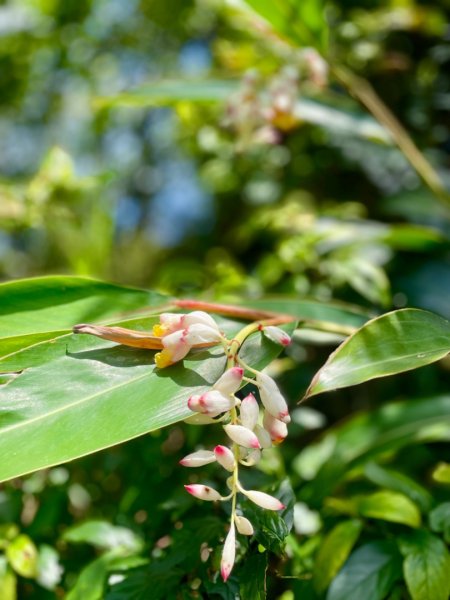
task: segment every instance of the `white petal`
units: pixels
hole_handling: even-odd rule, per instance
[[[231,472],[235,469],[236,463],[234,455],[232,451],[228,447],[221,445],[217,445],[214,450],[215,459],[227,470]]]
[[[267,449],[272,447],[272,440],[270,435],[268,431],[259,425],[256,425],[254,429],[254,433],[255,433],[260,443],[261,448],[263,449]]]
[[[266,411],[264,415],[263,422],[263,426],[265,430],[269,433],[270,437],[275,444],[279,444],[287,437],[288,433],[286,424],[272,416],[271,414]]]
[[[240,407],[240,419],[243,426],[249,429],[253,430],[257,422],[259,414],[259,406],[257,400],[253,394],[248,394],[242,401]]]
[[[186,340],[191,346],[198,344],[211,343],[219,341],[222,337],[218,330],[203,324],[193,324],[188,327],[186,331]]]
[[[271,377],[264,373],[258,373],[256,379],[259,389],[262,403],[269,413],[276,418],[286,423],[290,422],[289,412],[287,404],[274,380]]]
[[[213,387],[215,389],[226,395],[234,394],[239,388],[241,384],[244,372],[241,367],[232,367],[223,373],[223,374],[216,382]]]
[[[250,521],[246,518],[242,516],[238,516],[236,515],[234,520],[235,520],[236,527],[239,533],[243,535],[253,535],[254,531],[253,527]]]
[[[183,324],[186,328],[195,324],[199,324],[207,326],[214,329],[219,330],[218,326],[214,319],[207,313],[203,311],[195,311],[183,315]]]
[[[224,426],[225,431],[232,441],[238,444],[247,448],[260,448],[260,444],[256,435],[250,430],[240,425],[235,425],[229,424]]]
[[[265,326],[263,329],[263,333],[272,341],[278,344],[285,346],[289,345],[291,343],[291,339],[289,335],[280,328],[273,326]]]
[[[276,498],[266,493],[254,490],[241,490],[251,501],[265,509],[270,510],[281,510],[286,507]]]
[[[221,574],[224,581],[228,579],[234,564],[235,560],[235,550],[236,546],[235,535],[235,528],[233,523],[232,523],[224,544],[222,555],[221,564]]]
[[[221,499],[220,494],[214,489],[208,486],[200,484],[190,484],[184,486],[187,492],[199,499],[203,500],[212,501],[216,501]]]
[[[189,454],[179,461],[181,465],[187,467],[199,467],[216,461],[216,457],[214,452],[205,450],[199,450],[199,451]]]

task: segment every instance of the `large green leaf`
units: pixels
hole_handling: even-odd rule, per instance
[[[389,541],[380,541],[366,544],[353,553],[331,584],[327,596],[327,600],[348,600],[352,598],[364,598],[364,600],[383,600],[397,579],[401,578],[401,558],[395,544]]]
[[[118,321],[128,313],[145,307],[160,306],[167,302],[167,297],[154,292],[125,287],[81,277],[51,276],[38,278],[21,280],[0,284],[0,358],[47,340],[56,338],[69,332],[74,324],[82,322],[95,322],[114,319]]]
[[[444,542],[427,531],[416,531],[407,536],[403,536],[400,540],[400,548],[405,557],[403,567],[406,583],[412,600],[448,600],[450,592],[450,555]]]
[[[340,345],[314,377],[305,397],[309,397],[323,392],[358,384],[376,378],[411,370],[436,361],[446,356],[450,350],[450,324],[447,320],[426,311],[415,309],[403,309],[388,313],[370,321]]]
[[[319,592],[323,592],[329,585],[332,580],[341,568],[347,559],[360,534],[362,527],[362,521],[355,519],[351,519],[340,523],[327,535],[319,549],[314,566],[313,579],[315,589]]]
[[[192,394],[207,391],[224,370],[226,359],[222,350],[217,348],[206,351],[192,351],[183,363],[163,370],[156,369],[153,363],[153,352],[125,347],[89,336],[68,335],[24,350],[2,361],[2,365],[10,369],[26,369],[2,389],[2,419],[0,429],[0,452],[2,456],[0,467],[0,479],[4,480],[45,467],[70,460],[127,440],[183,419],[192,414],[187,407],[187,398]],[[280,348],[256,332],[244,345],[241,351],[246,362],[261,367],[276,357]],[[222,329],[232,336],[242,327],[236,322],[223,319],[218,321]],[[135,328],[150,328],[152,319],[135,320]]]
[[[348,473],[387,451],[391,452],[408,445],[420,442],[450,439],[450,396],[437,396],[417,400],[391,403],[375,410],[358,414],[349,420],[330,429],[324,437],[317,443],[309,446],[302,451],[294,462],[294,468],[303,478],[312,479],[301,491],[302,496],[308,504],[315,505],[323,500]]]

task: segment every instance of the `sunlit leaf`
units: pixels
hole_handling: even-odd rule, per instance
[[[426,531],[416,531],[400,538],[400,548],[405,557],[403,567],[406,584],[412,600],[448,600],[450,589],[450,555],[446,546],[440,539]]]
[[[443,534],[444,540],[448,543],[450,543],[450,502],[445,502],[440,504],[430,512],[429,517],[430,528],[434,531]]]
[[[369,480],[378,485],[403,494],[409,498],[413,502],[417,504],[424,512],[428,512],[432,504],[433,500],[431,495],[423,486],[404,474],[394,470],[385,468],[373,462],[366,464],[364,470],[364,474]]]
[[[420,527],[421,519],[420,513],[416,505],[408,498],[400,493],[387,490],[380,490],[362,498],[358,504],[359,513],[365,517],[379,519],[411,526],[412,527]]]
[[[105,521],[87,521],[66,530],[62,537],[66,542],[75,543],[85,543],[107,549],[122,548],[127,549],[131,552],[139,552],[142,547],[142,542],[131,529],[115,526]]]
[[[369,380],[410,370],[432,363],[446,356],[450,350],[450,323],[438,316],[428,312],[416,309],[405,309],[391,312],[370,321],[345,341],[329,358],[315,376],[306,394],[306,398],[323,392],[358,384]]]

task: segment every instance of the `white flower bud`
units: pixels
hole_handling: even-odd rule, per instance
[[[254,433],[255,433],[260,443],[261,448],[263,449],[267,449],[272,447],[272,440],[270,435],[268,431],[259,425],[256,425],[254,429]]]
[[[164,336],[161,341],[164,348],[162,352],[155,354],[155,362],[158,368],[163,368],[169,366],[179,361],[185,357],[191,348],[191,344],[187,341],[184,330],[179,330]]]
[[[222,554],[221,565],[221,575],[224,581],[227,581],[235,562],[235,547],[236,549],[235,530],[234,523],[232,523],[229,531],[225,540]]]
[[[230,395],[235,393],[239,388],[241,384],[244,372],[244,370],[240,367],[232,367],[223,373],[223,374],[216,382],[212,388],[219,391],[225,395]]]
[[[188,406],[192,411],[202,413],[211,416],[216,416],[231,409],[235,406],[235,399],[229,396],[225,396],[216,390],[212,390],[200,395],[191,396],[188,400]]]
[[[185,331],[186,341],[191,345],[211,343],[220,341],[222,336],[218,330],[209,326],[201,324],[193,324],[188,327]]]
[[[278,499],[266,493],[254,490],[245,490],[241,489],[240,491],[244,494],[253,502],[263,508],[269,510],[281,510],[285,508],[285,505],[281,503]]]
[[[232,451],[224,445],[219,445],[214,448],[214,452],[215,458],[226,470],[231,471],[235,470],[236,463],[234,455]]]
[[[214,452],[205,450],[199,450],[199,451],[189,454],[179,461],[179,464],[186,467],[199,467],[216,461],[216,457]]]
[[[249,429],[253,430],[257,422],[259,414],[259,406],[257,401],[254,395],[250,393],[242,401],[240,407],[240,419],[243,426]]]
[[[216,501],[221,499],[220,494],[214,489],[208,486],[200,484],[190,484],[184,486],[187,492],[199,499],[203,500],[212,501]]]
[[[207,313],[203,311],[195,311],[183,315],[182,323],[184,327],[190,327],[198,324],[206,326],[214,329],[219,330],[218,326],[215,320]]]
[[[256,435],[250,430],[242,426],[229,424],[224,426],[225,431],[232,441],[244,447],[249,448],[260,448],[260,444]]]
[[[271,326],[264,326],[263,331],[264,335],[272,341],[276,343],[284,346],[288,346],[291,342],[290,336],[279,327]]]
[[[266,374],[261,372],[257,374],[256,380],[260,391],[261,400],[268,413],[285,423],[290,423],[290,418],[287,404],[274,380]]]
[[[286,424],[272,416],[271,414],[266,411],[264,415],[263,422],[263,426],[265,430],[269,433],[270,437],[275,444],[279,444],[287,437],[288,433]]]
[[[235,520],[236,527],[239,533],[243,535],[249,535],[247,536],[253,535],[254,531],[253,527],[250,521],[246,518],[242,516],[238,516],[236,515],[234,520]]]

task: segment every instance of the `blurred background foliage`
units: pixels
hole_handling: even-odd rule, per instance
[[[213,0],[12,0],[0,4],[0,277],[4,280],[53,273],[86,275],[187,296],[225,300],[274,294],[351,302],[368,315],[414,305],[450,317],[449,228],[450,84],[449,5],[447,1],[373,0],[302,4],[302,18],[287,26],[286,43],[238,3]],[[107,592],[108,599],[160,597],[232,597],[239,586],[239,569],[228,587],[213,581],[219,555],[214,549],[224,532],[219,512],[200,507],[184,496],[178,459],[201,443],[207,445],[209,433],[177,426],[106,452],[5,485],[0,493],[0,547],[11,548],[0,562],[4,599],[13,598],[15,572],[20,576],[19,597],[54,598],[73,586],[82,567],[90,569],[69,598],[102,598],[106,572],[131,569],[132,575]],[[289,474],[297,500],[294,529],[282,558],[271,557],[268,598],[319,598],[343,564],[360,533],[368,553],[396,553],[391,547],[366,546],[401,535],[421,521],[449,541],[450,521],[444,506],[450,478],[440,462],[450,461],[450,426],[443,421],[448,405],[420,400],[447,392],[448,362],[313,400],[307,408],[297,408],[289,440],[266,460],[258,477]],[[292,403],[297,401],[337,340],[317,336],[302,338],[273,368]],[[394,141],[396,136],[364,107],[364,85],[348,86],[343,67],[366,80],[407,130],[431,166],[430,178]],[[326,552],[318,549],[331,529],[340,523],[347,549],[321,583]],[[380,521],[369,500],[380,487],[414,504]],[[104,531],[105,523],[71,538],[67,527],[89,519],[101,519],[128,529]],[[380,587],[372,598],[409,598],[394,569],[386,594]],[[197,556],[186,550],[192,538],[203,550]],[[404,398],[392,415],[382,404]],[[63,583],[54,548],[63,556]],[[257,598],[255,590],[241,590],[242,598]],[[410,419],[409,437],[401,433],[405,419]],[[391,425],[385,446],[376,442]],[[255,569],[265,571],[254,552]],[[41,546],[38,569],[34,544]],[[383,497],[389,507],[399,498]]]

